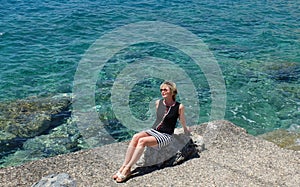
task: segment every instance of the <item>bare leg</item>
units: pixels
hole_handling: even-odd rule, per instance
[[[135,152],[136,146],[137,146],[139,141],[141,138],[150,136],[150,135],[144,132],[139,132],[141,133],[138,133],[133,136],[131,141],[127,149],[125,157],[123,164],[118,171],[118,173],[114,174],[112,178],[115,179],[117,178],[119,173],[122,173],[123,170],[126,165],[128,164],[132,157],[134,152]]]
[[[142,154],[143,154],[144,150],[145,147],[141,146],[137,146],[135,150],[129,163],[126,163],[128,164],[124,167],[128,167],[130,168],[138,161]]]
[[[129,145],[127,149],[124,161],[122,165],[118,171],[114,176],[113,174],[113,179],[116,179],[120,173],[121,173],[124,168],[129,162],[130,161],[133,154],[136,148],[137,147],[135,147],[130,144]]]
[[[122,170],[121,175],[125,177],[119,178],[118,176],[117,181],[117,182],[121,182],[125,181],[128,177],[126,176],[129,176],[131,171],[131,167],[137,162],[143,153],[145,146],[153,146],[157,145],[157,139],[156,141],[155,137],[151,136],[146,133],[145,132],[144,136],[140,137],[138,140],[138,142],[133,154],[130,160]],[[145,135],[146,134],[148,135]]]
[[[135,147],[131,145],[129,145],[125,156],[125,159],[122,166],[126,166],[129,162],[130,161],[132,156],[135,151],[136,147]]]

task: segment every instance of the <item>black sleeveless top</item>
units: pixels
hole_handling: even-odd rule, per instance
[[[159,103],[157,110],[157,115],[156,120],[152,128],[162,133],[166,133],[172,135],[176,126],[178,117],[179,117],[179,108],[180,104],[179,102],[175,102],[175,104],[171,106],[166,106],[163,102],[163,100],[160,100]]]

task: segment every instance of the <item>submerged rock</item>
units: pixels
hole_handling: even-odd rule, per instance
[[[0,103],[0,129],[15,135],[18,137],[25,137],[23,138],[33,137],[41,134],[47,130],[52,126],[57,126],[60,120],[64,117],[70,115],[68,111],[71,103],[71,97],[68,95],[61,95],[57,96],[44,98],[32,97],[25,99],[18,100],[11,102]]]
[[[78,142],[80,137],[80,133],[76,126],[73,123],[69,122],[71,123],[66,123],[55,128],[50,131],[48,135],[43,135],[30,139],[24,143],[23,148],[25,150],[30,150],[34,151],[37,155],[53,156],[61,154],[63,154],[75,151],[79,149],[77,146],[78,146]]]
[[[266,71],[272,79],[273,79],[284,82],[291,82],[299,80],[300,74],[300,64],[295,62],[286,62],[284,63],[274,63],[268,66],[266,66]]]
[[[72,122],[72,120],[68,120],[68,122],[53,129],[47,135],[43,135],[32,138],[24,142],[23,146],[18,150],[12,154],[5,156],[2,160],[3,164],[1,164],[3,167],[15,165],[20,165],[26,162],[35,160],[68,153],[80,150],[81,148],[81,144],[83,141],[79,131],[75,123]]]
[[[295,150],[296,151],[300,151],[300,132],[294,132],[283,129],[279,129],[259,136],[262,137],[262,138],[271,142],[272,142],[280,147],[287,149]]]
[[[282,94],[286,97],[289,97],[296,98],[300,99],[300,88],[299,83],[295,82],[297,83],[291,84],[293,83],[283,83],[278,85],[278,89],[281,90]]]
[[[0,158],[6,153],[12,149],[14,149],[16,147],[20,146],[20,142],[18,140],[15,135],[8,132],[2,131],[0,129]]]
[[[57,96],[41,98],[35,97],[31,97],[26,99],[22,99],[11,102],[6,102],[0,103],[0,130],[1,134],[0,143],[0,148],[1,156],[11,152],[13,150],[21,147],[24,141],[30,138],[46,133],[53,128],[57,126],[62,124],[65,119],[70,116],[69,108],[71,104],[71,96],[67,94],[62,94]]]

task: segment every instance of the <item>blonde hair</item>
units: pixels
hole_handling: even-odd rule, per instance
[[[172,98],[175,102],[176,99],[176,96],[178,92],[177,89],[176,84],[174,82],[170,81],[164,81],[160,86],[160,90],[164,85],[168,86],[172,94]]]

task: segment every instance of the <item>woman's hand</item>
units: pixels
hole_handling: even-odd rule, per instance
[[[188,127],[187,125],[185,129],[184,127],[184,133],[186,134],[190,134],[192,132],[192,128]]]

